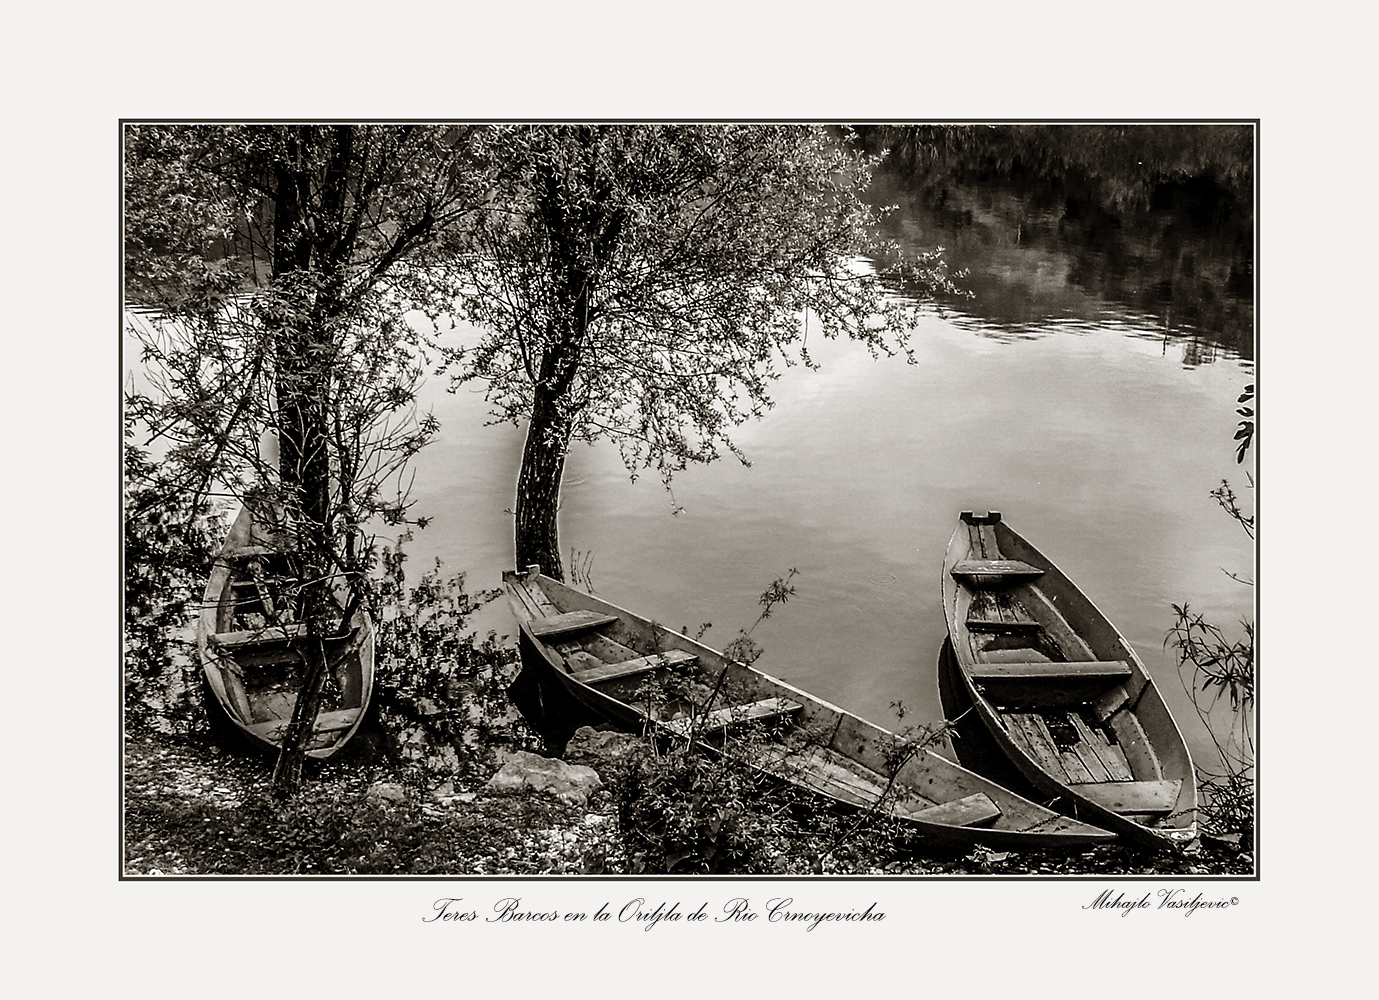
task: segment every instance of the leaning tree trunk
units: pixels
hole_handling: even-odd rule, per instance
[[[566,263],[556,269],[562,280],[558,280],[552,297],[567,304],[556,308],[556,315],[566,317],[564,324],[554,323],[555,336],[540,359],[539,378],[534,387],[532,411],[518,479],[515,524],[516,569],[538,564],[545,575],[564,580],[557,521],[562,476],[575,421],[568,408],[568,397],[581,365],[581,356],[588,329],[592,284],[584,267]],[[551,209],[552,242],[561,245],[560,236],[568,236],[560,222],[563,210]],[[556,254],[565,262],[579,259],[579,253],[566,249]],[[557,205],[561,201],[552,191],[550,200]]]
[[[556,579],[564,580],[557,521],[561,480],[573,426],[570,417],[562,415],[558,400],[547,390],[538,386],[524,449],[517,487],[515,539],[516,567],[521,568],[534,564],[540,565],[542,572]]]

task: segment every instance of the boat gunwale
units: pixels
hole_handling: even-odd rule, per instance
[[[926,747],[920,751],[926,765],[976,785],[965,793],[985,792],[1002,810],[996,824],[1017,814],[1035,822],[1022,830],[1008,827],[967,827],[934,823],[912,817],[893,807],[889,814],[941,839],[977,842],[1032,849],[1063,846],[1083,846],[1112,840],[1116,834],[1074,817],[1068,817],[1025,798]],[[590,608],[605,610],[670,641],[672,647],[696,654],[701,663],[726,664],[838,717],[834,726],[835,736],[845,720],[865,731],[870,738],[898,739],[895,734],[836,705],[754,667],[730,659],[717,650],[604,599],[539,573],[535,573],[547,598],[560,612],[571,610],[553,598],[548,585],[553,585]],[[563,659],[532,631],[528,623],[530,613],[509,582],[513,580],[530,581],[529,571],[505,571],[502,576],[510,607],[524,636],[538,650],[546,667],[566,686],[637,715],[644,728],[647,718],[641,710],[583,682],[567,670]],[[809,787],[779,771],[767,771],[775,777],[849,807],[868,808],[820,789]],[[879,774],[845,750],[835,747],[832,740],[825,747],[869,771]],[[1074,828],[1052,831],[1038,829],[1054,820],[1077,824]],[[949,803],[965,796],[954,795]]]

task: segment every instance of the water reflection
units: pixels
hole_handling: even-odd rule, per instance
[[[974,297],[947,303],[952,310],[981,321],[972,329],[1005,338],[1034,335],[1047,323],[1068,320],[1098,321],[1108,303],[1151,320],[1140,328],[1184,342],[1184,364],[1209,364],[1218,356],[1202,342],[1244,358],[1253,357],[1253,226],[1250,136],[1238,128],[1184,133],[1200,145],[1216,141],[1221,148],[1196,153],[1213,157],[1214,170],[1192,177],[1173,172],[1127,178],[1118,156],[1147,156],[1173,138],[1146,125],[1116,148],[1101,148],[1111,141],[1091,130],[1014,127],[947,132],[923,126],[875,131],[864,136],[873,147],[895,152],[871,189],[874,204],[901,206],[886,223],[886,233],[911,253],[943,245],[952,268],[969,270],[964,283]],[[914,129],[930,143],[915,142]],[[1160,170],[1181,169],[1176,160]]]

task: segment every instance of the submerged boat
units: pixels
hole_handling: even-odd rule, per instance
[[[540,573],[537,566],[504,574],[505,591],[519,624],[523,673],[514,684],[513,697],[535,729],[559,746],[577,724],[610,724],[625,731],[654,734],[683,742],[692,739],[711,750],[729,755],[762,772],[847,806],[880,809],[938,840],[1014,848],[1039,848],[1087,844],[1113,839],[1112,833],[1027,800],[929,750],[907,747],[893,734],[689,638]]]
[[[307,623],[296,620],[294,600],[299,581],[295,555],[266,525],[256,521],[247,505],[240,510],[211,569],[198,626],[197,641],[208,701],[207,710],[218,727],[238,734],[257,750],[279,752],[292,715],[306,664],[301,651],[313,638]],[[320,624],[328,668],[320,709],[307,750],[309,756],[326,760],[340,751],[360,727],[371,700],[374,675],[374,637],[371,617],[362,608],[347,622],[342,621],[346,602],[337,599],[338,617]]]
[[[999,511],[980,516],[964,510],[948,547],[942,578],[943,606],[959,673],[977,711],[998,746],[1036,789],[1062,800],[1056,807],[1145,845],[1184,844],[1196,836],[1197,789],[1190,753],[1173,717],[1141,660],[1116,628],[1057,567],[1004,522]]]

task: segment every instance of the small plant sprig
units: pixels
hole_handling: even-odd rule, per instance
[[[1203,821],[1223,832],[1240,832],[1245,840],[1253,840],[1254,820],[1254,767],[1253,718],[1255,677],[1253,622],[1242,620],[1244,639],[1231,642],[1220,628],[1208,622],[1185,604],[1172,606],[1177,618],[1164,643],[1177,649],[1179,678],[1216,749],[1219,771],[1199,766],[1199,782],[1208,794],[1200,810]],[[1224,698],[1230,705],[1230,723],[1228,731],[1212,714],[1211,709]]]
[[[723,650],[725,657],[749,667],[759,658],[765,650],[750,637],[758,625],[770,618],[776,606],[787,602],[796,592],[790,582],[798,573],[797,569],[790,567],[785,577],[779,577],[770,584],[758,599],[761,609],[757,619],[746,629],[740,630],[738,635]]]
[[[592,565],[594,558],[594,554],[592,550],[582,553],[572,547],[570,555],[570,576],[572,585],[593,594],[597,594],[592,577]]]
[[[1255,689],[1254,622],[1242,619],[1243,638],[1231,641],[1222,629],[1211,623],[1185,603],[1171,605],[1176,618],[1163,643],[1176,649],[1180,680],[1216,749],[1218,770],[1198,766],[1199,783],[1205,793],[1199,812],[1204,825],[1226,833],[1239,832],[1244,840],[1253,841],[1255,788],[1253,722]],[[1236,434],[1238,463],[1242,463],[1255,438],[1254,386],[1251,382],[1237,400],[1240,420]],[[1255,538],[1255,517],[1240,508],[1237,496],[1227,480],[1210,494],[1251,539]],[[1231,712],[1226,724],[1211,710],[1225,698]],[[1250,581],[1226,569],[1227,575],[1244,585],[1252,585]],[[1251,490],[1255,481],[1246,473]]]
[[[1220,628],[1210,623],[1184,603],[1172,605],[1176,620],[1165,641],[1165,647],[1176,647],[1180,671],[1190,664],[1194,682],[1198,682],[1203,693],[1212,695],[1212,702],[1223,696],[1228,698],[1233,711],[1250,711],[1254,702],[1254,637],[1253,622],[1241,621],[1245,638],[1231,643]]]

